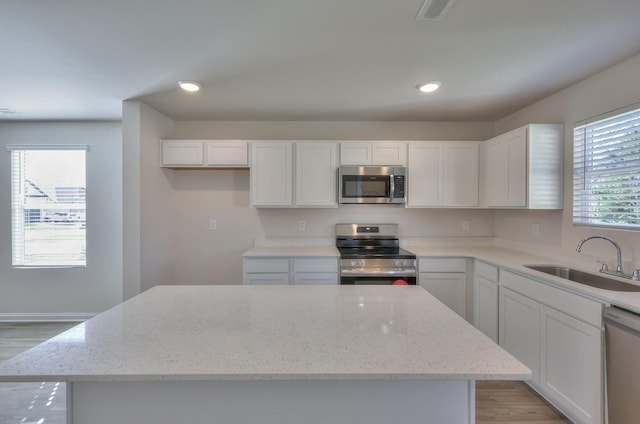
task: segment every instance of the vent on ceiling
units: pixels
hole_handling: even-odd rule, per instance
[[[0,114],[16,114],[17,112],[18,111],[8,108],[4,108],[0,107]]]
[[[455,2],[455,0],[425,0],[425,1],[416,17],[417,20],[441,20],[444,18]]]

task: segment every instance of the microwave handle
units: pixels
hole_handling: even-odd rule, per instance
[[[395,177],[392,173],[390,176],[390,196],[388,200],[388,203],[391,203],[393,200],[395,196]]]

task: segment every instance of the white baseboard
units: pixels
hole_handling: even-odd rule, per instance
[[[0,322],[68,322],[85,321],[97,315],[97,313],[0,313]]]

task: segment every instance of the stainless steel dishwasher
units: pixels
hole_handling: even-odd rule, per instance
[[[615,307],[607,307],[604,311],[604,315],[606,346],[606,366],[608,414],[610,424],[635,424],[639,422],[640,418],[640,315]]]

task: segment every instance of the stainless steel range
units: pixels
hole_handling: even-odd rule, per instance
[[[336,224],[335,228],[336,236],[336,245],[340,253],[340,284],[373,284],[378,285],[405,284],[416,285],[416,255],[399,247],[398,230],[398,224]]]

